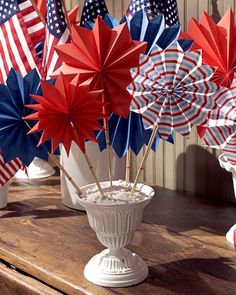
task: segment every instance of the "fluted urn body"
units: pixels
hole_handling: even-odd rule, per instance
[[[90,281],[101,286],[118,287],[122,287],[137,284],[146,278],[148,274],[148,270],[147,266],[141,258],[136,254],[124,248],[129,243],[132,238],[134,233],[141,223],[144,208],[150,201],[154,194],[154,190],[149,186],[140,184],[136,187],[146,196],[143,200],[133,202],[105,204],[103,203],[93,203],[81,200],[80,201],[86,210],[87,212],[89,224],[95,232],[100,242],[108,248],[91,258],[85,268],[84,275]],[[93,184],[82,188],[83,191],[95,185]],[[108,181],[101,183],[102,187],[109,185]],[[117,182],[113,182],[114,186]]]

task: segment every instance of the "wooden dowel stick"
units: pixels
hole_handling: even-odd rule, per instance
[[[78,185],[75,182],[66,170],[60,163],[58,159],[57,160],[56,156],[49,153],[50,154],[48,154],[50,158],[59,168],[65,176],[71,183],[80,195],[81,193],[82,195],[82,192]]]
[[[107,124],[105,132],[106,140],[107,157],[108,159],[108,171],[110,184],[112,187],[112,174],[111,159],[111,154],[110,141],[109,137],[108,124]]]
[[[131,160],[131,149],[129,148],[127,152],[126,159],[126,168],[125,177],[125,181],[128,183],[130,180],[130,176]]]
[[[135,191],[137,185],[141,172],[144,168],[143,167],[146,161],[148,156],[151,149],[151,147],[154,141],[158,128],[158,126],[155,126],[153,129],[150,140],[149,141],[149,142],[144,155],[143,157],[137,173],[132,190],[131,191],[131,195],[133,195]]]
[[[104,193],[102,189],[95,173],[92,165],[90,161],[86,152],[84,153],[83,153],[87,163],[92,174],[96,184],[102,196],[104,195]]]
[[[69,31],[70,36],[71,36],[72,30],[71,31],[71,26],[67,11],[65,1],[66,0],[62,0],[62,4],[64,12],[67,25],[67,27]]]
[[[38,15],[42,23],[45,25],[45,23],[46,23],[44,18],[42,14],[38,8],[34,0],[30,0],[31,3],[35,11]]]

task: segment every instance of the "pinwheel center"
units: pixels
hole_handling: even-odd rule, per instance
[[[162,88],[162,95],[165,97],[169,97],[173,95],[174,91],[174,87],[172,86],[168,87],[166,87]]]

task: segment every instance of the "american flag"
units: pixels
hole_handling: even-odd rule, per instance
[[[63,10],[62,1],[60,0],[47,0],[46,5],[47,12],[46,17],[46,30],[45,37],[46,35],[43,51],[43,59],[42,61],[44,70],[47,75],[48,79],[55,69],[62,63],[57,54],[54,48],[55,45],[63,44],[67,42],[69,38],[69,33],[66,22],[65,17]]]
[[[177,4],[176,0],[131,0],[131,1],[128,8],[126,12],[126,16],[129,18],[132,18],[134,14],[138,11],[142,9],[144,9],[147,15],[150,19],[161,13],[164,15],[166,25],[170,26],[175,24],[179,24],[179,21]]]
[[[0,82],[5,82],[9,71],[13,67],[17,71],[24,77],[28,72],[34,68],[37,68],[40,73],[42,68],[40,60],[39,60],[30,36],[28,32],[21,12],[17,0],[13,0],[5,1],[1,0],[0,3]]]
[[[6,81],[9,71],[13,66],[21,75],[25,75],[34,68],[37,68],[41,72],[41,64],[38,58],[32,41],[24,20],[21,9],[24,11],[24,6],[23,4],[20,9],[21,2],[14,0],[5,1],[1,0],[0,3],[0,82],[3,83]],[[24,166],[18,158],[5,164],[1,154],[0,156],[0,185],[4,185],[9,179],[11,179],[18,170]]]
[[[0,186],[2,186],[8,182],[15,174],[19,169],[24,169],[24,166],[22,162],[18,159],[13,160],[5,164],[2,156],[0,153]]]
[[[81,17],[81,23],[80,21],[81,26],[85,27],[86,22],[95,22],[96,19],[99,14],[103,19],[105,15],[108,14],[108,11],[104,0],[85,0],[83,9]]]
[[[23,17],[23,19],[27,28],[29,34],[34,45],[35,46],[44,40],[45,32],[44,24],[42,20],[40,18],[38,12],[34,9],[36,8],[36,4],[31,0],[19,0],[18,3],[19,3],[19,7]]]

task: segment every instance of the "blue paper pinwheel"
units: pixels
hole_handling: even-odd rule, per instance
[[[40,138],[40,134],[26,134],[36,122],[26,122],[23,118],[33,112],[24,105],[35,103],[31,96],[31,94],[41,95],[40,78],[36,70],[33,70],[23,77],[13,69],[11,69],[7,78],[6,85],[0,83],[0,148],[2,152],[5,163],[18,157],[27,167],[32,162],[35,156],[44,160],[48,160],[48,151],[50,151],[50,142],[48,142],[39,147],[37,145]]]

